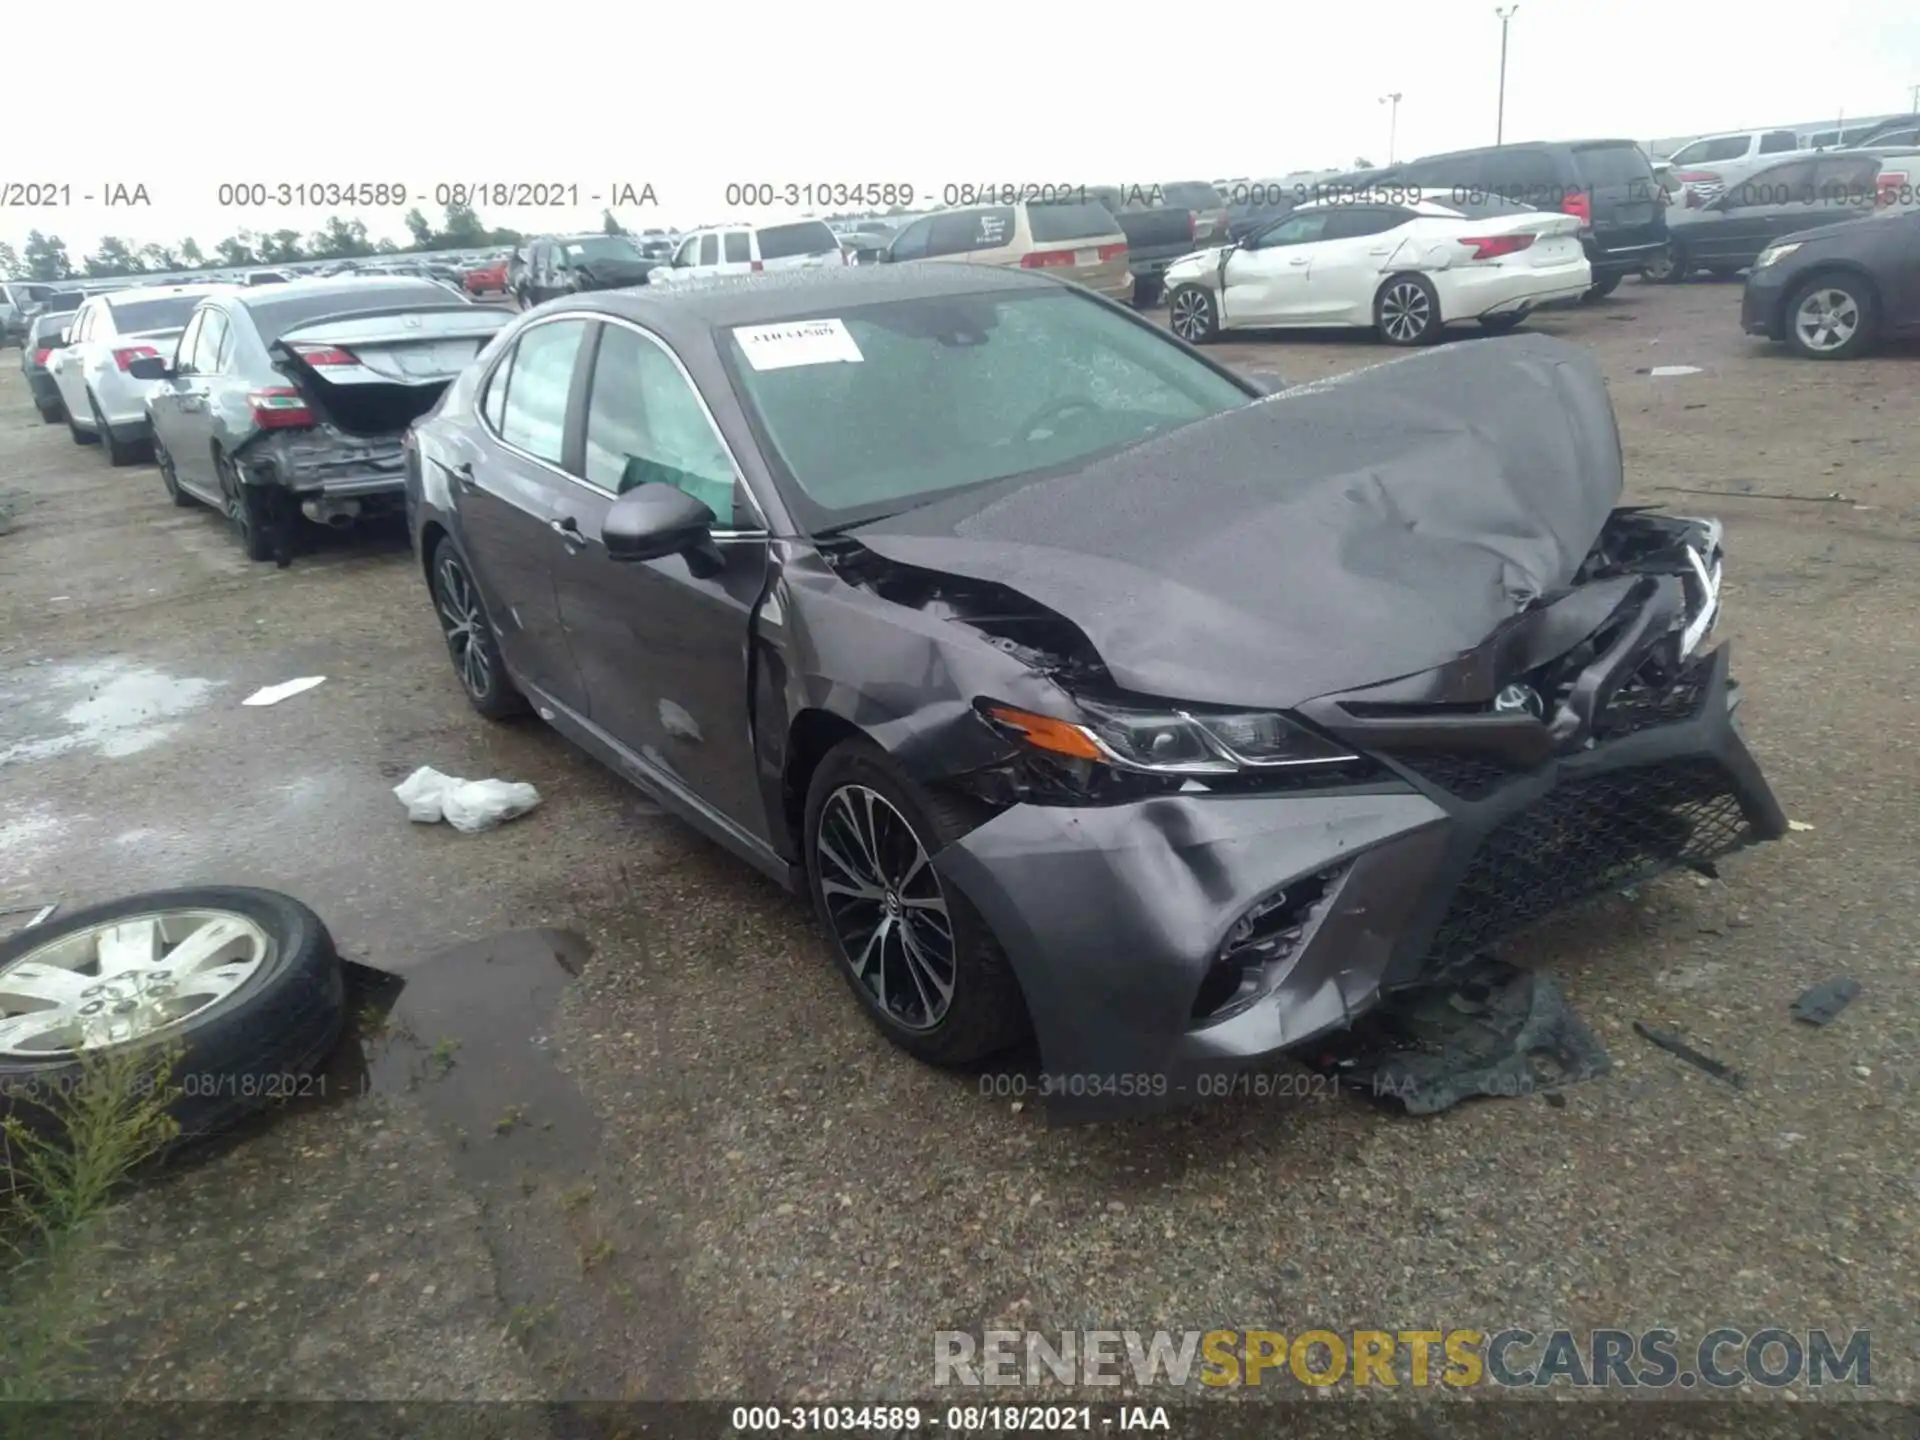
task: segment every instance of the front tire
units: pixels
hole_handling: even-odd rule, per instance
[[[1642,273],[1644,278],[1653,283],[1666,284],[1682,283],[1690,273],[1691,263],[1684,249],[1677,242],[1669,241],[1666,247],[1643,266]]]
[[[1832,272],[1811,277],[1794,292],[1786,306],[1785,338],[1791,350],[1803,358],[1823,360],[1854,359],[1872,347],[1879,328],[1879,297],[1857,276]]]
[[[435,545],[428,563],[435,607],[454,667],[471,706],[485,718],[501,722],[526,713],[530,706],[510,680],[484,602],[465,558],[451,539],[443,537]]]
[[[1374,306],[1375,328],[1382,340],[1393,346],[1408,347],[1437,343],[1444,330],[1438,293],[1424,276],[1408,274],[1390,277],[1379,289]]]
[[[77,425],[69,414],[67,418],[67,423],[72,441],[75,445],[84,446],[98,444],[100,440],[99,434],[90,433],[82,429]]]
[[[180,487],[174,462],[170,454],[156,436],[153,441],[154,461],[161,474],[163,486],[175,507],[189,508],[195,503],[194,499]]]
[[[929,858],[980,822],[979,810],[960,797],[929,790],[910,779],[882,750],[863,738],[844,741],[823,758],[809,785],[805,816],[805,855],[809,888],[842,972],[872,1022],[891,1042],[924,1061],[941,1066],[971,1065],[1011,1048],[1030,1035],[1030,1026],[1020,987],[1000,946],[964,896],[943,883]]]
[[[1215,341],[1220,333],[1218,304],[1214,295],[1203,286],[1189,283],[1175,287],[1168,297],[1169,327],[1177,337],[1192,345],[1203,345]]]

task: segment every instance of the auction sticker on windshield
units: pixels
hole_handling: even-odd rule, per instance
[[[749,364],[758,372],[800,366],[863,361],[864,357],[842,321],[837,318],[735,328],[732,332]]]

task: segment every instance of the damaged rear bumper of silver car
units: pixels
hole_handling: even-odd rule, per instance
[[[1785,832],[1785,817],[1739,735],[1726,648],[1696,658],[1687,680],[1651,707],[1546,760],[1517,767],[1455,746],[1438,731],[1427,747],[1376,751],[1376,777],[1336,788],[1243,794],[1171,794],[1117,806],[1014,805],[944,849],[933,863],[972,903],[1005,948],[1026,995],[1045,1071],[1039,1085],[1056,1118],[1081,1120],[1179,1105],[1230,1092],[1234,1075],[1350,1023],[1390,991],[1427,978],[1567,906],[1678,867],[1709,868],[1719,856]]]
[[[254,479],[293,491],[299,500],[362,501],[391,497],[396,504],[402,499],[405,485],[405,454],[402,436],[355,437],[326,425],[315,429],[262,434],[247,448],[248,468]]]

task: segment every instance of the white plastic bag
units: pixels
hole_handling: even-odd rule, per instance
[[[409,820],[419,823],[435,823],[443,820],[461,833],[478,833],[524,814],[537,806],[541,798],[533,785],[491,779],[469,781],[423,766],[394,788],[393,794],[407,807]]]

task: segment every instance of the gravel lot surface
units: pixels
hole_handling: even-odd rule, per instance
[[[1538,930],[1510,955],[1551,971],[1614,1056],[1613,1073],[1547,1100],[1486,1101],[1415,1121],[1349,1099],[1243,1098],[1172,1117],[1075,1130],[892,1051],[858,1013],[805,909],[536,724],[491,727],[466,708],[403,535],[330,538],[287,571],[247,563],[214,513],[171,506],[150,466],[117,470],[36,416],[10,355],[0,374],[0,627],[0,905],[88,901],[200,881],[284,888],[320,911],[352,959],[417,976],[384,1029],[363,1038],[374,1062],[183,1171],[138,1189],[116,1213],[99,1283],[111,1312],[89,1393],[146,1397],[868,1397],[928,1395],[936,1328],[1621,1328],[1870,1329],[1879,1395],[1912,1395],[1920,1269],[1915,1095],[1920,737],[1920,487],[1912,467],[1920,355],[1910,350],[1852,364],[1806,364],[1739,334],[1737,285],[1626,286],[1606,303],[1538,318],[1535,327],[1594,347],[1623,425],[1631,498],[1725,518],[1730,554],[1727,619],[1750,739],[1790,815],[1811,827],[1727,863],[1721,881],[1674,877]],[[416,766],[535,783],[546,802],[526,819],[474,838],[409,824],[389,788]],[[1336,335],[1223,345],[1231,362],[1304,380],[1385,360],[1382,348]],[[1845,973],[1865,989],[1832,1026],[1796,1025],[1788,1007],[1804,986]],[[1746,1074],[1739,1091],[1644,1043],[1633,1020],[1672,1030]],[[311,673],[326,684],[268,709],[238,705],[255,687]],[[488,959],[516,978],[504,987],[464,983]],[[424,1079],[409,1055],[452,1056]]]

